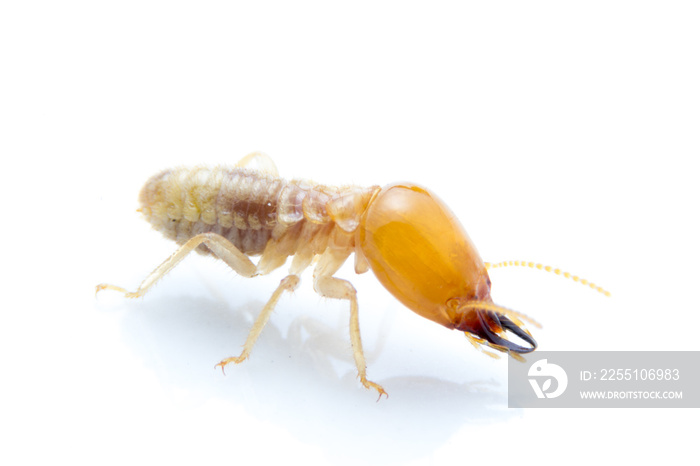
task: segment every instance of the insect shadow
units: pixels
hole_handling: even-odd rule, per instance
[[[169,293],[153,295],[150,299],[130,301],[122,320],[122,329],[131,349],[157,376],[165,388],[172,388],[175,402],[196,407],[216,398],[241,405],[256,418],[283,425],[305,443],[318,444],[330,458],[347,459],[356,453],[361,460],[364,449],[349,452],[346,446],[349,434],[389,464],[427,455],[442,445],[465,424],[505,420],[518,414],[518,410],[506,409],[507,400],[504,386],[492,380],[476,378],[468,383],[456,383],[429,376],[396,376],[383,379],[383,383],[395,388],[390,399],[379,403],[367,402],[370,393],[359,390],[348,340],[345,319],[337,319],[337,326],[315,316],[316,312],[338,314],[315,303],[285,303],[280,311],[296,316],[284,327],[273,318],[262,334],[256,350],[248,364],[227,368],[225,377],[214,365],[223,354],[234,352],[243,342],[250,326],[260,308],[261,301],[254,299],[234,303],[202,296],[175,296]],[[378,354],[374,348],[383,344],[369,340],[367,353],[370,361],[388,358],[403,361],[407,355],[393,345],[384,347]],[[297,312],[287,306],[305,306],[309,312]]]

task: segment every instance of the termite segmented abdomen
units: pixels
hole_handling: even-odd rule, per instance
[[[260,173],[246,170],[235,169],[233,170],[217,170],[222,172],[215,202],[215,208],[218,223],[225,228],[235,227],[240,230],[258,230],[262,229],[271,230],[277,222],[277,200],[284,183],[282,179],[261,175]]]
[[[225,237],[241,251],[249,255],[261,254],[269,239],[276,222],[277,199],[284,181],[251,170],[201,167],[193,169],[178,168],[161,172],[150,179],[143,188],[140,195],[141,210],[154,228],[180,245],[200,233],[213,232]],[[208,253],[208,248],[200,245],[197,252]]]
[[[192,169],[181,168],[164,171],[151,178],[142,189],[140,196],[141,210],[153,227],[180,244],[201,233],[212,232],[223,236],[246,255],[261,255],[271,238],[281,242],[287,236],[280,254],[292,255],[318,235],[325,236],[312,243],[315,249],[324,247],[334,224],[347,233],[353,232],[359,223],[359,217],[376,187],[370,188],[324,186],[301,180],[288,181],[254,170],[218,167],[212,168],[201,167]],[[202,245],[196,250],[208,254],[208,249]]]

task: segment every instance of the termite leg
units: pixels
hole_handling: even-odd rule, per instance
[[[294,256],[290,270],[290,274],[281,280],[280,284],[261,311],[249,333],[246,339],[243,350],[239,356],[226,358],[214,367],[221,367],[222,371],[227,364],[231,363],[238,364],[245,360],[249,355],[262,330],[268,321],[271,314],[284,291],[292,292],[298,287],[300,280],[299,276],[310,263],[313,258],[313,255],[298,254]],[[265,274],[275,269],[284,263],[286,256],[280,255],[276,248],[275,243],[270,242],[267,246],[258,263],[257,269],[260,274]]]
[[[135,292],[130,292],[123,288],[114,285],[106,284],[97,285],[96,292],[106,289],[122,292],[128,298],[141,297],[160,279],[168,273],[190,253],[200,245],[205,244],[213,254],[221,259],[241,276],[251,277],[257,274],[257,267],[248,257],[239,250],[228,240],[222,236],[214,233],[202,233],[192,238],[185,243],[172,255],[161,264],[150,274],[146,278]]]
[[[329,249],[320,257],[314,271],[314,289],[320,295],[325,297],[348,300],[350,304],[350,337],[356,366],[361,383],[367,388],[377,390],[380,400],[382,395],[388,396],[382,386],[367,379],[366,372],[366,362],[362,346],[359,323],[359,316],[356,290],[349,281],[331,276],[342,266],[348,256],[346,252]]]
[[[235,164],[235,167],[240,168],[245,168],[253,163],[257,164],[257,167],[251,167],[254,169],[268,174],[274,177],[279,177],[278,171],[276,165],[268,155],[262,152],[252,152],[244,157]]]
[[[243,362],[249,355],[257,339],[268,321],[271,314],[284,291],[292,292],[297,288],[301,278],[297,275],[292,274],[281,280],[280,284],[274,292],[258,316],[246,339],[243,350],[239,356],[226,358],[214,367],[221,367],[222,371],[227,364],[232,363],[237,364]]]
[[[214,233],[203,233],[192,238],[185,243],[172,255],[161,264],[146,278],[135,292],[129,292],[123,288],[108,284],[101,284],[97,286],[96,292],[107,289],[123,292],[125,296],[130,298],[143,296],[151,287],[155,283],[170,271],[201,244],[205,244],[213,254],[221,259],[235,271],[245,277],[254,277],[257,273],[257,266],[228,240],[222,236]],[[225,359],[215,366],[223,368],[230,363],[240,363],[248,357],[252,348],[284,291],[294,291],[298,286],[300,279],[298,275],[292,274],[283,279],[260,313],[249,333],[242,352],[239,356]]]

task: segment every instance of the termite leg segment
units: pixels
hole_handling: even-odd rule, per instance
[[[251,277],[257,274],[257,267],[248,257],[239,250],[228,240],[222,236],[214,233],[202,233],[192,238],[185,243],[173,254],[148,275],[135,292],[129,292],[123,288],[107,284],[101,284],[96,286],[96,293],[104,289],[109,289],[121,292],[128,298],[141,297],[158,281],[182,261],[188,254],[196,249],[199,245],[204,244],[211,250],[213,254],[221,259],[241,276]]]
[[[276,305],[284,291],[293,292],[298,286],[300,282],[300,276],[291,274],[281,280],[280,284],[274,292],[258,316],[247,337],[244,345],[243,350],[239,356],[226,358],[214,367],[221,367],[223,373],[225,365],[231,363],[238,364],[247,359],[254,345],[263,329],[267,323]]]
[[[356,291],[349,281],[331,276],[341,267],[348,256],[347,252],[328,249],[320,258],[314,270],[314,289],[320,296],[331,298],[348,300],[350,304],[350,338],[359,379],[366,389],[375,389],[379,394],[378,402],[382,395],[389,396],[382,386],[367,379],[366,370],[366,362],[362,345],[359,323],[359,315]]]
[[[252,152],[244,157],[235,164],[235,167],[241,168],[245,168],[250,165],[257,164],[256,170],[262,172],[266,173],[276,178],[279,177],[278,170],[273,160],[266,154],[262,152]]]

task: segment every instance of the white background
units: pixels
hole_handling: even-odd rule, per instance
[[[689,409],[508,410],[506,362],[481,355],[461,336],[410,313],[384,291],[372,276],[343,271],[359,291],[362,329],[371,379],[385,386],[390,398],[380,401],[357,383],[349,346],[346,305],[315,296],[307,273],[298,292],[282,300],[248,361],[223,375],[212,366],[222,358],[238,352],[254,316],[285,272],[246,281],[212,259],[191,256],[142,300],[128,301],[115,292],[92,296],[96,283],[109,282],[132,288],[175,249],[136,214],[138,189],[151,174],[172,165],[232,163],[254,149],[270,153],[284,177],[304,177],[327,183],[381,184],[409,179],[434,189],[461,219],[485,260],[530,259],[575,272],[613,291],[611,299],[549,274],[517,268],[492,271],[494,301],[530,314],[545,325],[534,333],[542,350],[699,350],[698,168],[700,115],[700,16],[696,2],[321,2],[139,2],[4,2],[0,8],[0,125],[3,299],[0,328],[0,463],[23,464],[69,459],[78,464],[248,464],[277,461],[349,464],[491,464],[496,460],[520,464],[607,462],[612,459],[672,463],[696,450],[698,410]]]

